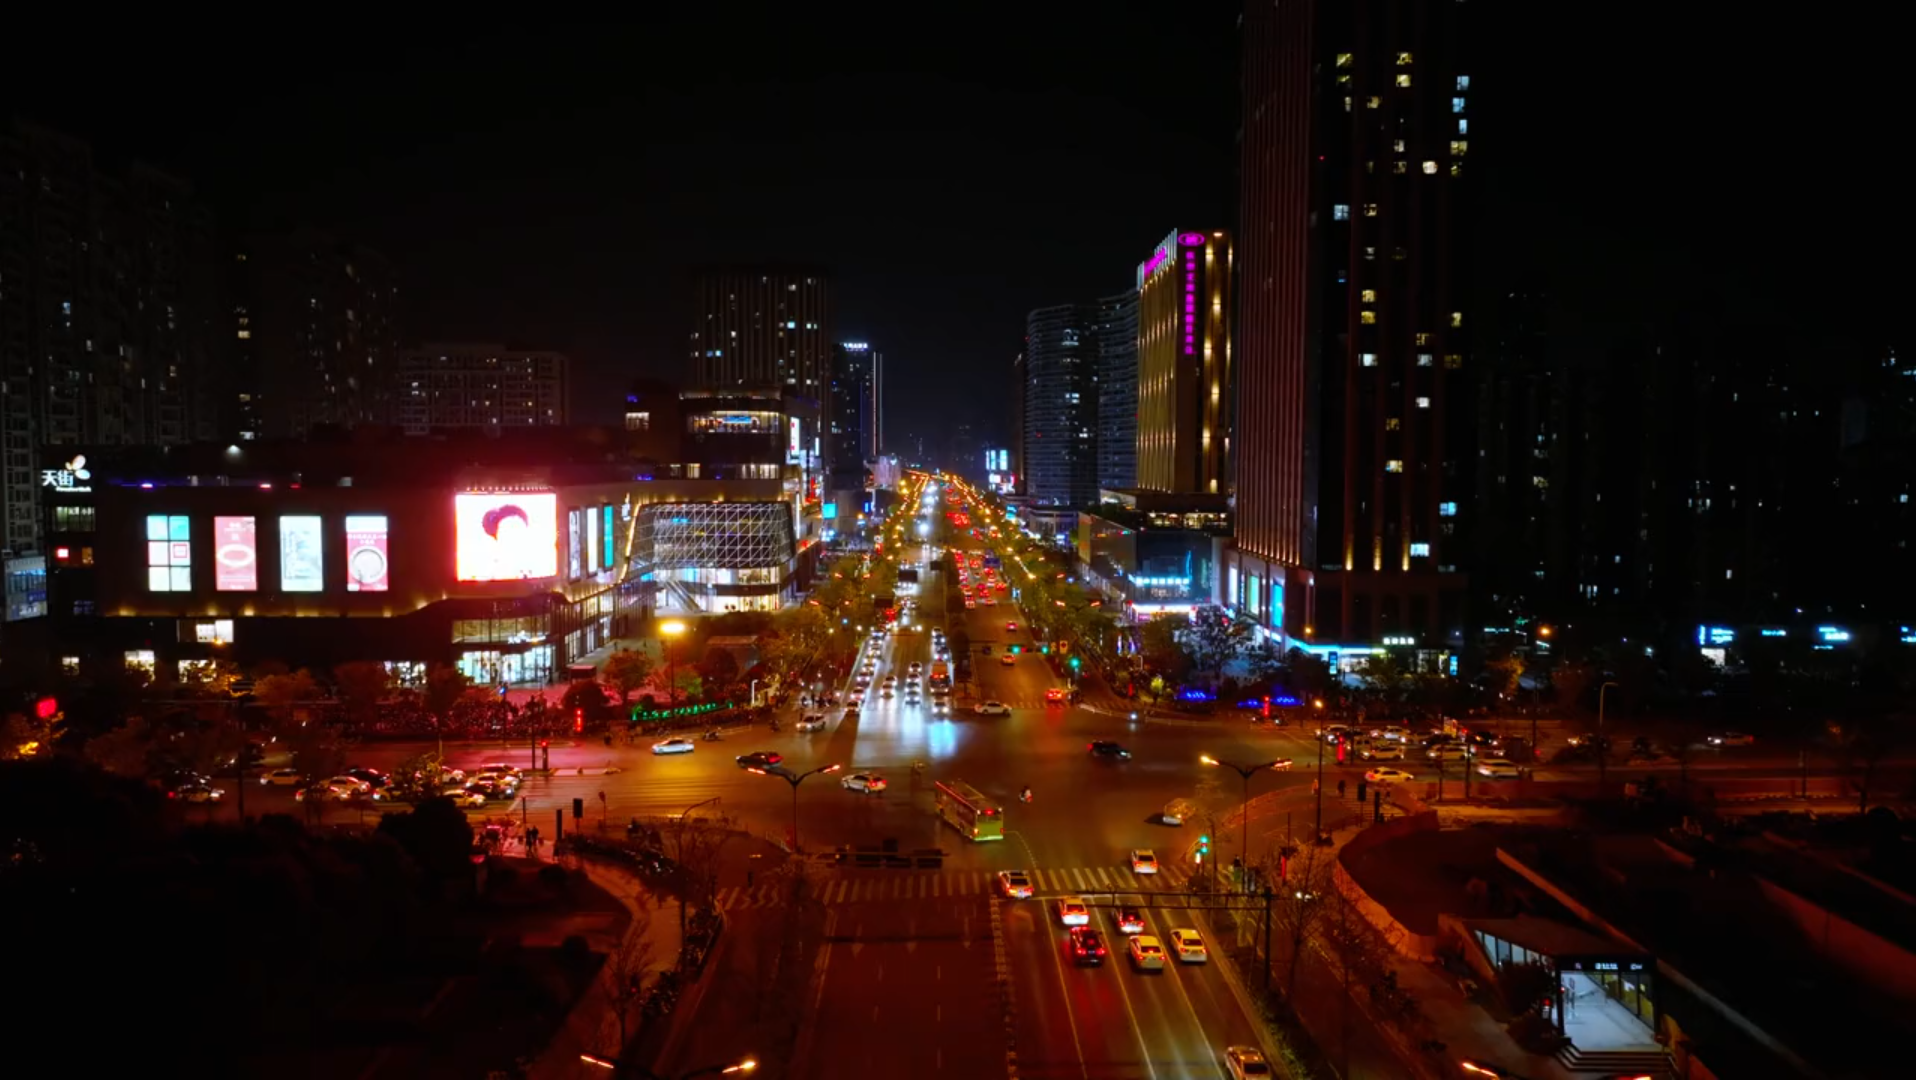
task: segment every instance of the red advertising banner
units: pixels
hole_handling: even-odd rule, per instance
[[[345,532],[347,556],[347,591],[383,592],[388,590],[390,577],[388,535],[388,518],[383,515],[348,515],[345,520]]]

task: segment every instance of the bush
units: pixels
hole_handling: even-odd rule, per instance
[[[557,864],[547,864],[538,871],[538,880],[541,885],[554,891],[562,891],[566,889],[569,881],[569,874],[565,868]]]

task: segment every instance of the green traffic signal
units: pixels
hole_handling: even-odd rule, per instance
[[[1081,659],[1076,656],[1070,657],[1070,665],[1074,670],[1079,668],[1081,665]]]

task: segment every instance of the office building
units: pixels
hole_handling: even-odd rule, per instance
[[[1009,494],[1028,493],[1028,482],[1025,474],[1027,458],[1026,433],[1027,353],[1021,350],[1014,358],[1011,367],[1011,381],[1009,396],[1012,404],[1011,451],[1009,466],[1012,477]]]
[[[224,384],[230,355],[219,285],[221,262],[212,217],[185,181],[140,163],[111,171],[98,166],[88,143],[24,123],[0,122],[0,550],[19,555],[44,550],[44,494],[71,470],[64,467],[83,446],[174,445],[218,436],[217,386]]]
[[[228,439],[304,438],[316,427],[349,428],[393,423],[398,292],[390,266],[379,253],[312,229],[248,238],[234,257],[232,332],[237,355],[230,387]]]
[[[1233,254],[1229,237],[1223,231],[1173,230],[1137,268],[1137,487],[1167,493],[1228,494],[1232,415],[1231,326]]]
[[[1138,405],[1139,362],[1138,345],[1139,294],[1134,289],[1098,300],[1097,332],[1099,353],[1098,380],[1099,395],[1097,448],[1099,488],[1128,489],[1137,484]]]
[[[1078,506],[1094,503],[1097,493],[1098,362],[1097,311],[1095,305],[1069,304],[1033,310],[1028,316],[1025,356],[1024,419],[1025,489],[1037,505]]]
[[[877,458],[883,451],[883,395],[884,361],[882,354],[865,342],[846,342],[838,344],[832,370],[829,418],[833,467],[837,472],[842,461],[844,473],[863,469],[864,462]]]
[[[569,422],[569,367],[567,358],[559,353],[509,349],[501,344],[431,344],[400,350],[396,367],[395,422],[405,433],[419,435],[465,430],[493,431],[538,426],[563,426]]]
[[[1471,4],[1413,4],[1403,0],[1308,0],[1296,3],[1247,5],[1242,24],[1244,107],[1239,248],[1236,563],[1227,600],[1295,642],[1369,647],[1384,640],[1442,652],[1462,645],[1466,580],[1455,526],[1474,506],[1470,493],[1473,396],[1468,386],[1471,323],[1463,272],[1472,90],[1462,47]]]
[[[817,399],[830,391],[834,341],[828,276],[821,269],[795,266],[744,266],[706,269],[699,274],[695,286],[695,319],[689,343],[695,390],[781,390]]]

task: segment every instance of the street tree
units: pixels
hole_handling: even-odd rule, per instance
[[[1139,632],[1139,650],[1148,668],[1155,674],[1163,676],[1168,685],[1181,682],[1190,669],[1192,660],[1181,639],[1192,623],[1187,615],[1171,613],[1155,616],[1143,624]]]
[[[1246,649],[1244,657],[1252,680],[1259,683],[1269,683],[1279,677],[1284,671],[1285,665],[1283,654],[1272,637],[1262,637]]]
[[[610,695],[603,685],[593,680],[576,680],[569,683],[561,697],[560,706],[567,723],[575,716],[582,715],[587,721],[597,721],[611,703]]]
[[[619,703],[622,707],[629,704],[632,693],[643,687],[650,679],[654,664],[648,654],[640,650],[620,649],[609,656],[601,666],[600,677],[605,684],[618,694]]]
[[[118,776],[136,778],[147,775],[155,736],[150,722],[142,716],[132,716],[112,730],[94,736],[86,742],[82,752],[87,759],[104,770]]]
[[[295,722],[299,707],[319,700],[321,693],[317,681],[308,669],[303,668],[290,673],[268,675],[255,682],[254,699],[267,709],[269,716],[275,724],[283,726]]]
[[[618,1053],[622,1056],[633,1035],[631,1027],[646,993],[645,980],[653,965],[654,950],[649,931],[650,909],[641,906],[634,909],[633,921],[628,925],[622,938],[609,950],[604,963],[604,977],[618,1038]]]
[[[1411,678],[1397,657],[1385,653],[1371,655],[1363,663],[1361,673],[1370,691],[1387,699],[1397,699],[1410,684]]]
[[[1286,655],[1287,684],[1299,697],[1307,700],[1322,698],[1332,687],[1332,674],[1327,663],[1322,659],[1295,646]]]
[[[1205,606],[1193,613],[1185,640],[1192,660],[1198,669],[1216,678],[1221,676],[1224,668],[1243,651],[1254,634],[1254,623],[1245,618],[1237,617],[1215,606]]]
[[[1527,665],[1523,656],[1513,651],[1486,661],[1484,671],[1490,689],[1504,699],[1513,701],[1518,694]]]
[[[443,727],[452,719],[453,711],[471,687],[471,681],[464,673],[454,666],[435,664],[428,668],[426,675],[422,703],[425,710]]]
[[[60,735],[64,716],[57,711],[43,717],[36,713],[17,712],[8,714],[0,731],[0,760],[22,760],[49,755]]]
[[[1326,926],[1334,889],[1335,854],[1325,847],[1307,845],[1296,849],[1286,862],[1281,848],[1274,846],[1266,851],[1258,862],[1264,881],[1275,882],[1271,914],[1273,943],[1281,948],[1286,975],[1286,996],[1294,998],[1298,972],[1305,953],[1322,934]]]
[[[371,661],[351,661],[334,666],[333,676],[347,720],[355,726],[369,727],[377,722],[380,704],[390,695],[393,684],[391,673],[384,664]]]

